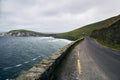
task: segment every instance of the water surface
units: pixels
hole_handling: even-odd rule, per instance
[[[71,42],[71,41],[63,39],[57,39],[50,37],[0,37],[0,80],[3,80],[15,78],[20,72],[20,71],[24,70],[28,70],[29,69],[35,64],[42,60],[42,59],[47,57],[49,55],[66,45]]]

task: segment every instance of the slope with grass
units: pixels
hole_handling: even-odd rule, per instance
[[[118,21],[111,25],[107,27],[95,30],[91,33],[91,37],[95,38],[96,40],[102,44],[112,48],[120,50],[120,20],[118,20]]]
[[[75,40],[82,37],[82,36],[87,35],[85,36],[90,36],[91,32],[94,30],[103,28],[107,27],[111,25],[119,20],[120,20],[120,15],[113,17],[99,22],[88,25],[84,26],[80,28],[69,32],[58,34],[53,34],[54,37],[63,38],[70,39],[71,40]]]

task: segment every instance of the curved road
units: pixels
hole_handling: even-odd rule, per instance
[[[67,56],[62,63],[58,68],[55,74],[56,78],[56,80],[120,80],[120,51],[116,51],[109,48],[104,47],[94,41],[93,39],[89,38],[85,38],[84,41],[83,41],[77,46],[72,51],[69,56]]]

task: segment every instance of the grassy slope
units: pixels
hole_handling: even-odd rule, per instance
[[[120,50],[120,45],[116,44],[111,44],[113,45],[109,44],[108,43],[98,39],[95,39],[95,40],[104,46],[109,47],[116,50]]]
[[[107,19],[106,20],[95,23],[88,25],[78,29],[68,32],[59,34],[56,34],[53,36],[57,37],[69,39],[75,40],[76,39],[81,38],[83,33],[84,33],[88,36],[90,36],[91,32],[96,29],[101,29],[99,28],[107,27],[114,23],[120,19],[120,15],[118,16],[117,16]]]
[[[91,37],[95,38],[96,40],[97,41],[103,45],[104,45],[111,48],[115,49],[120,50],[120,20],[118,20],[118,21],[111,25],[105,28],[98,29],[93,31],[91,35]]]

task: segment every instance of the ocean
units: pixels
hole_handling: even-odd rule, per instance
[[[68,44],[72,42],[71,41],[64,39],[59,39],[51,37],[0,37],[0,80],[6,80],[13,79],[17,77],[21,71],[27,70],[29,69],[35,64],[39,62],[43,59],[45,58],[56,51]]]

